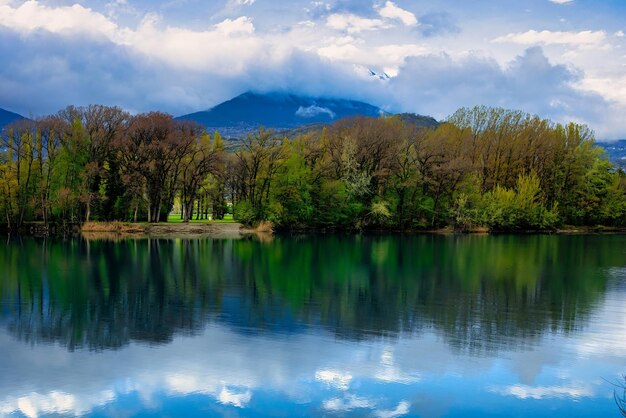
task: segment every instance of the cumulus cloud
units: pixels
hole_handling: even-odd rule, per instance
[[[50,113],[67,104],[103,103],[119,105],[133,111],[157,109],[178,114],[205,109],[252,88],[259,91],[278,90],[313,96],[343,97],[367,101],[391,111],[417,111],[443,118],[462,105],[481,104],[517,107],[562,121],[568,118],[597,125],[592,127],[615,136],[626,133],[621,114],[625,106],[621,97],[623,68],[617,56],[612,71],[581,72],[571,62],[585,69],[594,50],[592,64],[602,61],[597,51],[610,40],[617,45],[623,38],[618,28],[590,31],[526,31],[485,38],[482,51],[447,45],[464,41],[444,37],[429,41],[435,36],[457,33],[462,29],[451,13],[434,12],[417,16],[391,0],[374,3],[350,0],[306,2],[308,18],[302,25],[302,8],[291,26],[269,27],[266,16],[257,13],[263,4],[246,0],[229,0],[218,14],[197,19],[193,25],[172,21],[169,6],[156,7],[142,16],[125,0],[111,0],[99,10],[80,5],[54,7],[48,2],[31,0],[24,2],[0,1],[0,50],[4,63],[0,70],[0,105],[28,115]],[[550,60],[542,53],[521,53],[520,58],[504,66],[501,54],[497,63],[488,49],[505,50],[507,58],[532,45],[549,46]],[[384,83],[366,75],[368,69],[396,76]],[[553,51],[570,48],[555,59]],[[293,6],[280,4],[281,12]],[[122,25],[121,13],[129,19]],[[536,74],[526,67],[535,65]]]
[[[600,127],[604,122],[607,103],[600,95],[577,89],[574,84],[581,80],[582,74],[563,65],[552,64],[546,57],[540,47],[531,47],[504,67],[492,59],[473,56],[457,59],[444,54],[409,58],[397,77],[390,80],[390,85],[398,102],[398,106],[404,110],[422,113],[432,113],[439,118],[444,118],[457,108],[463,106],[485,105],[519,109],[558,121],[574,120]],[[584,108],[584,115],[579,111]]]
[[[251,18],[244,16],[238,18],[233,20],[227,19],[215,25],[215,28],[220,32],[226,35],[237,34],[237,33],[244,34],[252,34],[255,30],[253,23]]]
[[[272,52],[268,45],[263,49],[260,39],[251,35],[254,31],[254,25],[249,17],[244,16],[233,19],[227,19],[206,30],[195,30],[172,26],[161,27],[161,17],[157,14],[148,12],[136,29],[122,28],[105,16],[77,4],[70,7],[46,7],[36,1],[30,0],[17,7],[3,6],[0,10],[0,25],[22,33],[38,35],[36,31],[44,30],[54,34],[62,34],[85,33],[95,37],[105,38],[114,44],[128,48],[132,52],[144,54],[151,58],[156,58],[171,65],[194,70],[210,70],[216,72],[237,72],[242,70],[250,60],[258,58],[259,54]]]
[[[392,28],[393,26],[392,22],[397,21],[406,26],[415,26],[419,23],[416,17],[412,12],[401,8],[391,1],[387,1],[384,5],[375,9],[379,17],[375,18],[364,17],[353,13],[334,13],[329,15],[326,20],[326,24],[329,28],[350,33],[357,33],[365,31],[369,31]]]
[[[378,11],[381,17],[388,19],[401,21],[404,25],[409,26],[415,26],[418,22],[416,16],[411,12],[401,8],[391,1],[387,1],[383,7],[381,7]]]
[[[30,32],[41,29],[55,33],[83,33],[95,35],[102,35],[113,39],[118,29],[116,24],[103,15],[79,4],[62,7],[47,7],[34,0],[29,0],[16,7],[12,7],[10,4],[0,5],[0,25],[24,33]]]
[[[349,33],[356,33],[364,31],[381,29],[391,27],[381,19],[373,19],[361,17],[353,14],[333,14],[328,17],[326,23],[329,28],[337,30],[345,31]]]
[[[558,4],[566,4],[571,3],[575,0],[549,0],[550,2]]]

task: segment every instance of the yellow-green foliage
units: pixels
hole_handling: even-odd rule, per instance
[[[169,114],[151,113],[132,116],[115,107],[91,106],[84,108],[71,107],[45,120],[14,126],[3,136],[0,154],[0,208],[3,220],[12,227],[26,221],[164,221],[177,203],[185,221],[201,218],[221,219],[230,211],[237,220],[251,225],[267,219],[278,228],[303,227],[420,229],[452,226],[460,230],[487,228],[501,230],[551,229],[559,225],[626,225],[626,176],[615,168],[594,144],[593,132],[585,126],[573,123],[561,125],[518,111],[486,107],[462,108],[436,128],[420,128],[395,116],[349,119],[290,138],[264,128],[249,134],[244,140],[227,144],[217,132],[212,136],[195,126],[173,120]]]

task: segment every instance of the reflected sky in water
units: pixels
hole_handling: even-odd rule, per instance
[[[270,242],[254,240],[204,240],[44,241],[29,239],[3,241],[0,250],[0,416],[88,415],[93,416],[322,416],[426,417],[519,416],[619,416],[611,385],[626,369],[626,236],[439,237],[412,236],[310,237],[278,237]]]

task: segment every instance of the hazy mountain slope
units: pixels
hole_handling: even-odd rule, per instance
[[[184,115],[176,118],[182,120],[193,120],[208,128],[217,129],[225,136],[237,136],[248,132],[262,126],[277,129],[290,129],[312,124],[323,123],[330,123],[336,120],[351,116],[379,116],[382,112],[378,107],[362,102],[343,99],[312,98],[293,95],[276,93],[268,94],[260,94],[248,92],[220,104],[208,110]]]
[[[355,116],[377,117],[385,113],[380,108],[363,102],[345,99],[314,98],[280,93],[261,94],[248,92],[220,104],[208,110],[189,114],[178,117],[179,120],[190,120],[195,121],[204,126],[210,131],[217,130],[225,137],[240,137],[260,127],[270,128],[285,131],[291,136],[320,129],[324,126],[343,118]],[[398,115],[403,121],[425,127],[438,127],[438,122],[431,117],[405,113]]]
[[[24,117],[16,113],[0,108],[0,129],[4,128],[7,125],[16,121],[20,120],[25,119]]]

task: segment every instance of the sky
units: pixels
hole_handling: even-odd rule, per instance
[[[571,121],[588,124],[602,140],[626,138],[626,0],[333,0],[321,1],[299,0],[0,0],[0,107],[33,117],[53,113],[69,105],[103,104],[120,106],[132,112],[158,110],[180,115],[209,108],[246,91],[286,92],[315,97],[347,98],[365,101],[391,112],[416,112],[443,120],[461,106],[484,105],[518,109],[563,123]],[[371,77],[370,71],[390,77]]]

